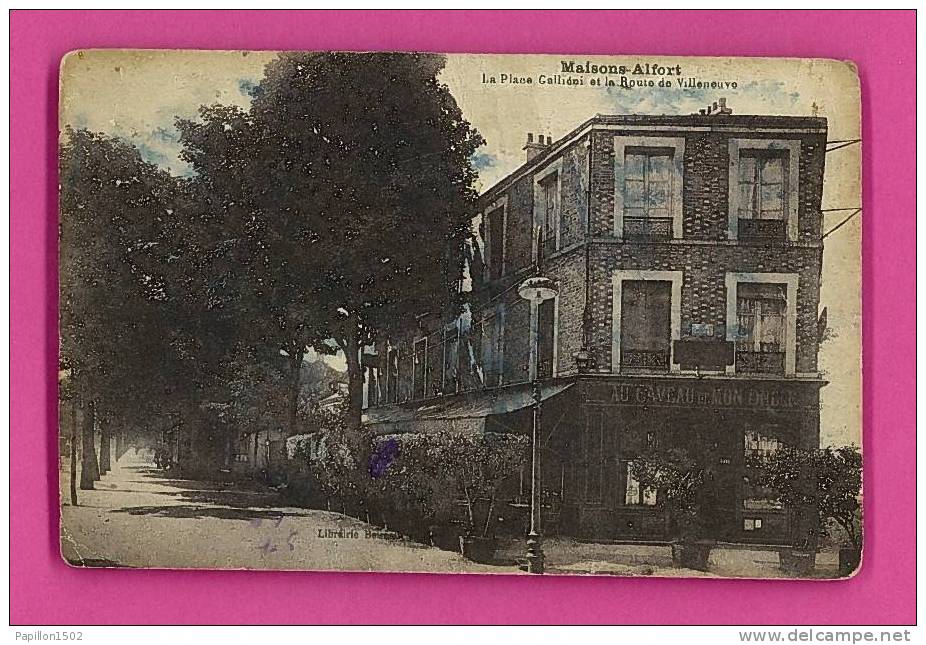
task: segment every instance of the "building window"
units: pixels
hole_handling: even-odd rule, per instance
[[[758,240],[796,240],[798,236],[798,205],[799,159],[802,146],[800,140],[752,139],[729,138],[728,143],[729,164],[728,187],[728,235],[729,239]]]
[[[788,191],[788,150],[768,149],[762,150],[744,149],[740,151],[738,184],[739,188],[738,235],[740,239],[785,239],[787,235]]]
[[[783,374],[785,369],[785,329],[787,306],[787,285],[775,283],[737,283],[737,311],[738,327],[736,339],[736,363],[738,371],[749,373],[762,373]]]
[[[783,508],[781,503],[776,497],[775,491],[769,488],[760,486],[755,482],[756,471],[781,448],[783,444],[773,435],[779,430],[774,426],[763,426],[761,430],[749,429],[744,432],[744,440],[743,447],[747,473],[744,481],[743,496],[743,508],[748,511],[769,510],[779,510]]]
[[[668,370],[671,352],[671,301],[672,283],[668,281],[646,280],[624,280],[621,291],[620,346],[620,364],[622,368],[658,370]]]
[[[496,387],[501,385],[503,381],[503,371],[504,367],[503,356],[504,347],[503,343],[504,335],[504,303],[498,303],[495,309],[484,313],[481,338],[482,344],[482,355],[483,383],[485,387]]]
[[[672,202],[673,198],[673,161],[674,149],[665,147],[654,148],[636,147],[626,147],[625,152],[624,169],[623,230],[625,238],[654,237],[671,238],[673,234]]]
[[[413,348],[413,359],[412,384],[413,398],[418,399],[426,398],[428,396],[427,383],[427,360],[428,338],[424,337],[414,341]]]
[[[744,531],[756,531],[761,529],[763,524],[761,518],[744,518]]]
[[[250,460],[250,448],[252,441],[252,433],[244,433],[239,435],[235,444],[235,449],[233,459],[235,463],[248,463]]]
[[[748,459],[758,459],[765,460],[772,456],[781,448],[781,444],[777,438],[766,436],[756,431],[749,430],[744,433],[744,456]]]
[[[505,214],[504,207],[497,207],[487,213],[488,231],[488,250],[489,280],[499,279],[504,273],[504,248]]]
[[[625,479],[624,504],[630,506],[655,506],[657,499],[657,493],[655,489],[651,487],[643,487],[633,474],[631,463],[627,462],[625,468]]]
[[[561,207],[562,189],[561,185],[562,177],[562,159],[558,158],[534,175],[533,186],[532,258],[536,261],[553,253],[561,246],[562,228]]]
[[[559,234],[559,197],[558,193],[559,185],[558,172],[552,172],[540,180],[539,184],[541,201],[540,206],[540,216],[542,235],[541,244],[544,258],[557,250]]]
[[[555,322],[556,302],[555,298],[541,302],[537,307],[538,323],[538,353],[537,378],[548,378],[554,376],[555,334]]]
[[[468,390],[477,389],[485,385],[485,378],[483,358],[483,340],[485,325],[485,321],[473,314],[473,318],[461,338],[463,349],[460,353],[460,372],[463,383],[463,389]]]
[[[443,393],[447,394],[458,392],[460,383],[458,371],[459,361],[459,329],[456,323],[444,327],[443,338]]]
[[[380,368],[373,366],[366,368],[367,381],[367,407],[372,407],[380,404],[382,397],[380,390]]]
[[[426,352],[426,357],[424,394],[424,398],[429,398],[433,396],[437,396],[443,393],[442,387],[444,372],[443,368],[444,366],[443,343],[439,341],[442,335],[438,332],[434,334],[434,342],[429,342]]]
[[[398,389],[400,373],[399,368],[399,353],[397,348],[390,348],[387,353],[387,384],[386,389],[387,401],[391,403],[397,402],[398,398]]]
[[[614,233],[618,238],[657,240],[682,237],[685,145],[685,137],[666,137],[618,135],[614,137]]]

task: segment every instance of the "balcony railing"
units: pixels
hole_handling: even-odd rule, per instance
[[[673,219],[670,217],[651,217],[625,216],[623,220],[623,237],[629,239],[640,239],[644,240],[653,239],[670,239],[673,235]]]
[[[621,368],[667,371],[669,367],[670,353],[669,349],[659,350],[647,350],[625,349],[621,349]]]
[[[786,222],[783,220],[769,219],[738,219],[738,238],[742,240],[786,240]]]
[[[755,374],[784,374],[784,362],[785,356],[784,352],[778,351],[748,351],[736,349],[736,370],[738,373]]]

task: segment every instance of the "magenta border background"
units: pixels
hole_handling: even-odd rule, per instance
[[[756,624],[913,624],[915,615],[915,12],[765,11],[737,12],[506,12],[86,11],[13,11],[11,18],[11,620],[14,624],[477,623]],[[782,56],[850,59],[858,65],[862,86],[864,125],[864,364],[867,539],[864,567],[854,579],[830,582],[702,580],[312,573],[80,570],[66,567],[58,557],[55,456],[56,292],[56,114],[58,61],[67,50],[90,47],[406,50],[473,52]]]

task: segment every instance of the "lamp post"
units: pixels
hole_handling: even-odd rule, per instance
[[[529,374],[534,402],[531,441],[531,488],[530,511],[530,528],[527,541],[528,572],[541,574],[544,570],[544,556],[542,546],[540,519],[541,502],[540,497],[541,486],[540,441],[542,395],[540,379],[538,373],[539,347],[539,307],[542,302],[554,298],[559,291],[553,281],[545,277],[533,277],[525,280],[518,288],[519,297],[529,301],[531,309],[530,316],[530,345]]]

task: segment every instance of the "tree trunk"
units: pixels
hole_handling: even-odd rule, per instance
[[[71,506],[78,506],[77,491],[77,443],[79,434],[78,429],[78,419],[76,397],[71,400],[71,426],[70,449],[70,478],[69,487]]]
[[[100,446],[99,469],[101,475],[111,471],[111,437],[109,429],[101,427],[100,436]]]
[[[359,483],[367,481],[363,477],[367,472],[370,461],[372,445],[362,426],[363,398],[363,369],[360,354],[361,349],[359,339],[360,329],[356,316],[352,315],[348,323],[345,352],[348,376],[348,400],[346,424],[348,433],[360,468],[361,479]]]
[[[298,433],[298,408],[299,396],[301,389],[301,380],[302,366],[304,355],[304,349],[301,348],[292,355],[290,364],[291,372],[290,376],[291,380],[290,386],[291,386],[288,404],[289,407],[288,412],[288,436],[292,436]]]
[[[99,470],[96,453],[94,433],[95,427],[95,405],[93,401],[89,401],[86,405],[82,419],[82,452],[80,482],[80,490],[94,490],[94,481],[99,480]]]
[[[354,432],[356,436],[360,435],[363,398],[363,374],[360,356],[359,335],[359,326],[354,315],[349,322],[347,333],[345,352],[348,376],[348,400],[347,427]]]
[[[181,405],[178,409],[178,423],[176,427],[174,440],[176,453],[176,457],[174,465],[178,473],[184,473],[188,465],[188,455],[186,451],[184,436],[188,429],[189,420],[188,415],[185,410],[185,406]]]

